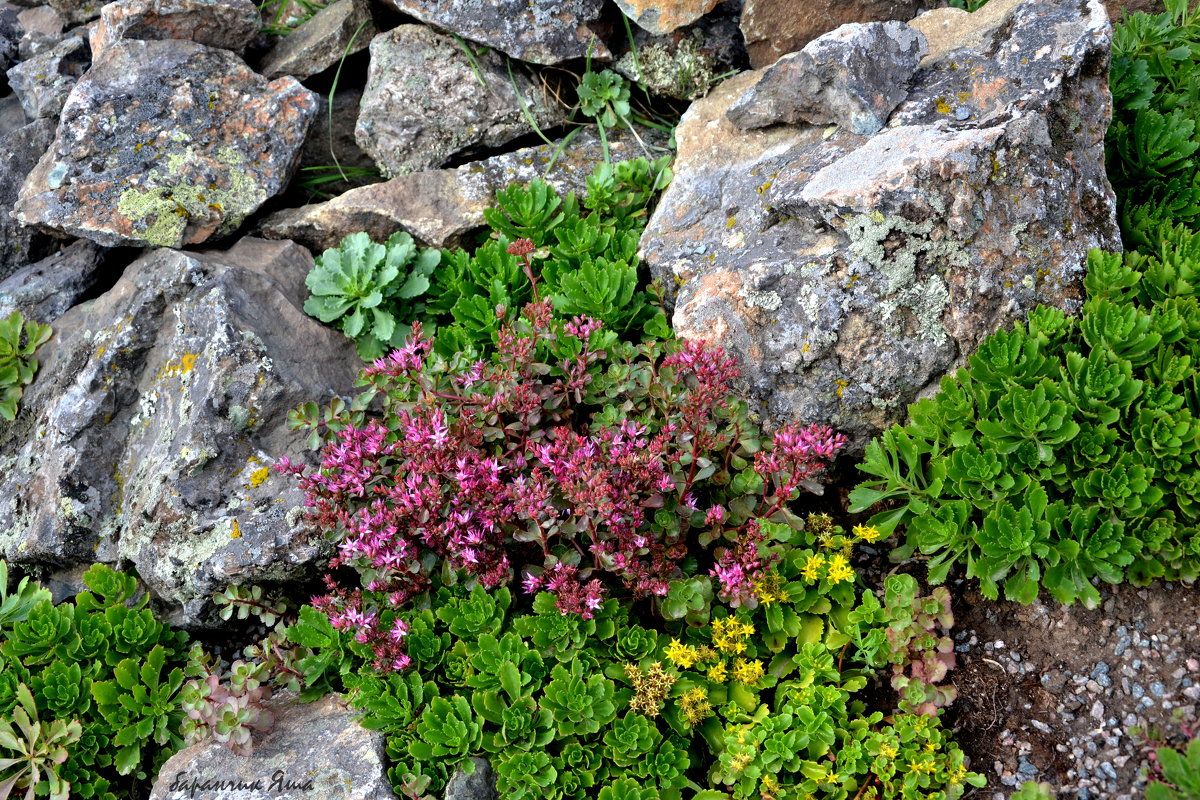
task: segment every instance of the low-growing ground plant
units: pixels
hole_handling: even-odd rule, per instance
[[[38,368],[38,362],[34,355],[39,346],[49,339],[52,332],[50,327],[25,318],[21,312],[15,311],[0,321],[0,417],[10,422],[16,418],[17,409],[26,385],[31,382]]]

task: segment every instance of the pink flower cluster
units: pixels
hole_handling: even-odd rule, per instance
[[[726,419],[737,364],[718,349],[691,341],[660,357],[657,344],[619,350],[596,321],[582,316],[564,324],[553,322],[549,302],[528,305],[519,325],[503,325],[493,357],[456,370],[431,357],[432,345],[418,324],[407,344],[363,371],[370,387],[358,408],[382,403],[382,419],[348,411],[322,451],[319,467],[311,471],[282,459],[275,467],[297,477],[306,494],[310,519],[337,539],[337,555],[331,566],[351,566],[364,576],[365,590],[383,595],[394,609],[429,588],[432,575],[443,563],[490,588],[509,583],[522,565],[526,592],[553,592],[560,611],[589,617],[602,603],[607,589],[600,578],[611,574],[635,598],[663,598],[689,552],[691,527],[727,525],[725,507],[714,501],[706,478],[727,465],[743,435],[740,423]],[[755,455],[754,468],[776,492],[763,500],[778,509],[846,443],[827,429],[786,427],[777,434],[775,447]],[[330,583],[331,593],[320,601],[338,627],[357,630],[356,638],[375,647],[378,664],[402,669],[404,628],[383,626],[380,612],[365,609],[361,590],[348,593]],[[761,535],[751,520],[744,522],[737,544],[720,554],[713,572],[727,596],[740,596],[765,566],[756,556]],[[604,424],[592,416],[607,403],[618,403],[622,413]],[[605,390],[604,382],[637,371],[643,381]]]

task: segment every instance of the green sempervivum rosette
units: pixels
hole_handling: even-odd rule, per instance
[[[552,711],[559,737],[582,736],[596,733],[616,718],[616,707],[613,701],[615,685],[601,674],[592,674],[585,677],[583,664],[577,660],[572,662],[569,669],[560,664],[554,667],[551,674],[552,680],[547,684],[542,702],[543,707]]]
[[[603,738],[605,756],[614,766],[626,769],[635,768],[652,753],[656,750],[663,737],[654,724],[646,716],[628,711],[624,716],[616,719],[606,731]]]
[[[499,677],[500,689],[476,690],[472,697],[472,705],[480,718],[486,722],[482,743],[484,749],[492,753],[506,752],[512,749],[532,750],[543,747],[554,738],[554,715],[548,710],[540,707],[524,687],[521,673],[515,665],[506,661],[501,667]]]
[[[542,751],[514,751],[498,757],[493,766],[497,776],[496,787],[498,794],[508,800],[527,800],[561,797],[561,792],[556,785],[558,774],[549,755]]]
[[[473,768],[468,756],[480,750],[483,735],[481,722],[464,697],[457,695],[449,698],[437,697],[425,709],[415,727],[419,739],[409,745],[409,755],[420,761],[445,761],[448,770],[460,765],[470,772]]]
[[[598,800],[660,800],[660,794],[654,785],[644,786],[637,781],[630,779],[616,779],[601,789],[598,795]]]

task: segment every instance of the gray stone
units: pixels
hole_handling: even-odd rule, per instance
[[[0,283],[0,318],[6,317],[14,311],[19,311],[27,318],[46,324],[53,323],[95,286],[100,276],[105,249],[87,240],[78,240],[64,249],[17,271]]]
[[[47,0],[48,4],[61,16],[67,26],[73,27],[96,19],[99,15],[102,7],[106,4],[105,0]]]
[[[86,40],[78,36],[70,36],[47,51],[22,62],[7,71],[9,84],[20,99],[26,117],[30,119],[58,118],[69,94],[78,80],[91,64],[91,52]]]
[[[46,151],[54,137],[55,125],[54,120],[42,119],[34,121],[0,137],[0,279],[6,278],[17,270],[48,255],[53,249],[53,240],[40,231],[23,225],[10,211],[17,199],[23,182],[36,165],[40,156]]]
[[[603,10],[603,0],[492,0],[482,3],[477,0],[386,0],[387,4],[424,23],[496,49],[520,60],[537,64],[549,65],[587,56],[604,60],[610,57],[610,53],[591,27],[600,20]]]
[[[288,183],[297,164],[304,137],[317,108],[316,96],[288,76],[269,82],[251,71],[230,51],[179,40],[139,41],[121,40],[110,46],[70,93],[54,143],[27,178],[16,206],[17,218],[25,223],[91,239],[105,245],[135,244],[178,247],[234,232],[249,214]]]
[[[19,22],[19,9],[6,3],[0,3],[0,74],[6,71],[18,61],[19,51],[19,45],[23,32],[22,27]],[[6,92],[6,88],[3,77],[0,77],[0,93]]]
[[[534,131],[525,114],[529,114],[541,129],[562,122],[563,110],[536,81],[514,67],[515,89],[506,59],[494,52],[479,52],[471,60],[456,40],[419,25],[403,25],[376,37],[370,44],[370,67],[356,126],[356,138],[361,148],[372,156],[385,176],[391,177],[443,165],[451,157],[501,145]]]
[[[328,695],[312,703],[299,703],[291,693],[283,693],[265,702],[276,718],[272,731],[256,736],[252,756],[238,756],[212,739],[183,749],[165,762],[150,792],[150,800],[314,800],[395,800],[386,772],[384,737],[380,732],[364,730],[356,721],[361,714],[348,706],[339,695]],[[240,782],[249,789],[222,788],[214,784],[221,781]]]
[[[102,8],[99,20],[93,29],[91,39],[93,57],[97,58],[115,42],[123,39],[152,40],[174,39],[191,41],[212,47],[225,49],[240,54],[257,34],[260,23],[257,6],[250,0],[115,0]]]
[[[475,767],[474,771],[470,774],[465,773],[461,768],[456,769],[447,784],[443,800],[494,800],[498,797],[495,787],[495,779],[489,763],[486,759],[474,757],[471,760]]]
[[[908,87],[920,61],[928,52],[925,35],[904,23],[892,21],[880,23],[851,23],[818,37],[797,53],[786,55],[765,71],[760,80],[744,93],[725,113],[741,129],[759,128],[781,123],[838,124],[857,134],[872,135],[882,128],[888,116],[908,94]]]
[[[720,0],[615,0],[616,4],[626,16],[641,28],[651,33],[660,35],[672,33],[677,29],[695,22],[712,10]]]
[[[886,426],[904,419],[907,404],[936,388],[942,376],[957,368],[988,334],[1017,322],[1039,303],[1073,312],[1080,307],[1087,250],[1120,248],[1112,191],[1104,172],[1103,139],[1111,114],[1107,69],[1111,28],[1098,1],[1082,8],[1050,2],[992,1],[952,30],[930,30],[913,20],[942,58],[925,60],[906,99],[893,113],[887,129],[872,137],[802,125],[740,132],[724,113],[756,78],[754,73],[735,77],[692,105],[675,131],[679,150],[674,176],[640,241],[645,261],[670,294],[677,334],[722,345],[740,359],[746,389],[769,427],[793,421],[827,423],[849,435],[852,454]],[[971,122],[956,121],[944,99],[961,97],[974,110]]]
[[[366,0],[338,0],[319,11],[310,19],[299,26],[289,35],[280,39],[262,59],[259,72],[269,78],[290,74],[298,79],[305,79],[322,71],[337,63],[345,55],[356,53],[366,48],[379,33],[372,21]]]
[[[348,173],[346,179],[323,185],[319,189],[332,197],[354,188],[379,181],[374,160],[358,146],[355,136],[355,127],[363,90],[350,87],[339,87],[333,96],[332,115],[329,111],[326,98],[320,96],[318,113],[305,141],[301,156],[299,175],[304,176],[307,168],[321,168],[333,173],[338,166],[345,168],[368,169],[373,173],[371,177]]]
[[[468,245],[470,235],[485,224],[483,211],[493,205],[495,192],[515,182],[525,183],[539,176],[560,191],[584,191],[586,179],[605,157],[594,130],[584,129],[556,156],[557,148],[546,145],[524,149],[452,169],[418,172],[346,192],[329,201],[277,212],[262,221],[257,232],[264,237],[294,239],[316,252],[338,245],[343,237],[358,231],[366,231],[374,240],[382,241],[396,231],[405,231],[424,246],[455,247]],[[615,131],[608,134],[612,161],[621,161],[645,155],[629,132]],[[643,128],[638,135],[652,148],[665,140],[658,131]]]
[[[827,0],[746,0],[741,15],[740,25],[753,67],[760,68],[768,66],[785,54],[797,51],[814,39],[846,23],[856,23],[895,20],[908,20],[921,11],[936,4],[930,0],[841,0],[834,2]]]
[[[29,121],[25,116],[20,100],[15,94],[10,94],[0,99],[0,139],[25,126]]]
[[[151,590],[169,606],[172,623],[191,626],[210,624],[210,594],[229,584],[280,582],[305,576],[324,548],[323,536],[300,513],[304,495],[294,482],[273,474],[268,467],[278,457],[297,454],[302,440],[287,428],[287,412],[301,402],[351,394],[358,363],[351,341],[303,313],[304,280],[313,263],[307,251],[292,243],[247,239],[225,252],[199,254],[157,249],[131,264],[113,288],[95,300],[74,307],[54,322],[54,335],[39,353],[42,367],[26,391],[17,421],[0,432],[0,556],[15,562],[65,566],[96,561],[132,563]]]
[[[46,51],[64,38],[65,21],[59,13],[49,6],[39,6],[25,9],[17,16],[23,31],[19,46],[20,60],[26,60]]]

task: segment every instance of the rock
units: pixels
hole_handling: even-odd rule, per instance
[[[662,35],[670,33],[683,26],[692,24],[712,10],[720,0],[616,0],[617,5],[625,15],[641,28],[653,34]]]
[[[187,40],[212,47],[225,49],[240,54],[257,34],[260,22],[257,6],[249,0],[116,0],[102,7],[100,18],[91,35],[92,56],[97,58],[115,42],[123,39],[140,40],[161,40],[168,39]]]
[[[343,55],[356,53],[366,48],[379,33],[372,21],[366,0],[340,0],[322,9],[310,19],[297,27],[293,33],[279,40],[263,58],[259,72],[269,78],[290,75],[302,80],[320,72],[339,62]]]
[[[336,195],[349,189],[379,181],[374,160],[359,147],[355,139],[355,128],[363,90],[350,87],[338,87],[333,96],[333,113],[329,113],[326,98],[320,96],[318,113],[306,139],[301,156],[300,171],[314,167],[327,168],[332,174],[338,165],[345,169],[370,169],[372,178],[348,173],[348,180],[321,186],[322,191]]]
[[[91,64],[91,53],[87,42],[80,36],[70,36],[48,50],[27,60],[8,70],[7,75],[10,86],[20,99],[25,115],[29,119],[58,118],[70,92],[78,80]]]
[[[165,762],[150,792],[150,800],[306,800],[395,800],[386,772],[383,734],[360,727],[356,720],[362,713],[352,709],[339,695],[328,695],[312,703],[301,703],[285,692],[265,702],[276,718],[272,731],[255,735],[253,755],[240,757],[212,739],[184,748]]]
[[[55,122],[42,118],[0,137],[0,279],[6,278],[17,270],[48,255],[53,249],[51,238],[36,230],[22,225],[9,211],[17,199],[21,185],[54,138]]]
[[[106,4],[106,0],[47,0],[48,4],[61,16],[67,26],[71,27],[92,21],[98,17],[102,8]]]
[[[614,62],[613,69],[629,79],[644,85],[651,93],[683,99],[693,99],[706,93],[719,76],[745,69],[749,64],[738,23],[740,5],[734,2],[724,2],[696,24],[682,28],[673,34],[657,36],[637,28],[633,29],[632,45]]]
[[[360,147],[372,156],[385,176],[390,177],[440,166],[453,156],[488,147],[497,147],[533,131],[525,112],[542,128],[561,123],[563,111],[532,79],[518,70],[512,70],[514,89],[506,59],[491,51],[476,53],[473,62],[455,40],[419,25],[402,25],[371,40],[369,72],[356,126],[356,139]]]
[[[387,4],[401,12],[438,29],[455,33],[464,38],[492,47],[521,61],[549,65],[589,55],[603,61],[610,57],[609,51],[591,28],[601,18],[604,0],[490,0],[482,3],[477,0],[386,0]]]
[[[39,353],[41,369],[25,393],[18,420],[0,433],[0,553],[11,561],[65,566],[96,561],[132,563],[151,590],[170,606],[174,625],[209,625],[209,597],[226,585],[290,580],[304,575],[322,551],[322,534],[302,519],[302,490],[268,468],[277,457],[297,454],[303,440],[287,428],[287,412],[301,402],[350,395],[359,363],[351,341],[302,312],[310,255],[296,244],[245,239],[228,251],[193,254],[157,248],[130,265],[113,288],[94,301],[76,306],[54,322],[54,335]]]
[[[258,233],[264,237],[294,239],[316,252],[338,245],[343,237],[362,230],[380,242],[395,232],[404,230],[425,246],[456,247],[469,244],[469,235],[484,225],[483,210],[492,206],[495,192],[515,182],[523,183],[540,176],[560,191],[582,191],[595,166],[604,160],[600,142],[593,129],[584,129],[555,160],[556,147],[545,145],[524,149],[450,169],[414,173],[347,192],[327,202],[278,212],[261,221]],[[613,131],[608,134],[612,161],[620,161],[644,155],[629,132]],[[638,135],[651,147],[662,144],[665,137],[653,129],[642,129]]]
[[[55,141],[26,180],[16,207],[19,221],[87,238],[109,246],[129,243],[178,247],[231,233],[268,198],[283,189],[293,173],[305,135],[317,108],[316,96],[288,76],[269,82],[252,72],[231,52],[180,40],[142,41],[123,40],[111,45],[73,89],[66,104]]]
[[[52,47],[63,39],[65,22],[60,14],[48,5],[22,10],[17,17],[23,31],[19,46],[20,60],[27,60]]]
[[[944,42],[945,33],[914,20],[940,58],[928,57],[887,128],[873,137],[803,125],[740,132],[723,114],[756,78],[753,73],[736,77],[692,105],[675,131],[679,150],[674,176],[640,241],[644,260],[672,295],[676,333],[720,343],[740,359],[748,391],[770,427],[792,420],[830,424],[849,435],[853,453],[884,427],[904,419],[906,405],[924,392],[935,392],[940,377],[963,362],[987,334],[1017,322],[1039,302],[1075,312],[1081,303],[1086,253],[1091,248],[1120,249],[1113,194],[1105,175],[1103,141],[1111,113],[1107,71],[1111,28],[1098,1],[1082,7],[1045,1],[992,0]]]
[[[29,123],[26,118],[19,98],[14,94],[10,94],[0,99],[0,140]]]
[[[2,74],[16,63],[19,57],[19,44],[23,34],[22,27],[19,22],[19,8],[5,4],[0,4],[0,93],[7,93],[7,83]]]
[[[785,54],[797,51],[814,39],[846,23],[897,20],[905,21],[934,4],[931,0],[843,0],[836,2],[820,0],[746,0],[741,17],[741,26],[752,66],[757,69],[771,64]]]
[[[99,280],[105,249],[87,240],[78,240],[59,252],[17,271],[0,283],[0,318],[7,317],[14,311],[21,311],[26,318],[45,324],[53,323],[95,286]]]
[[[475,765],[475,771],[468,775],[460,768],[456,769],[447,784],[443,800],[496,800],[495,779],[489,763],[486,759],[474,757],[470,759]]]
[[[905,23],[892,21],[881,23],[849,23],[815,39],[797,53],[785,55],[763,73],[761,79],[745,92],[725,113],[738,128],[751,129],[782,123],[838,124],[857,134],[870,135],[879,131],[892,111],[908,94],[907,89],[921,59],[929,53],[925,35]]]

